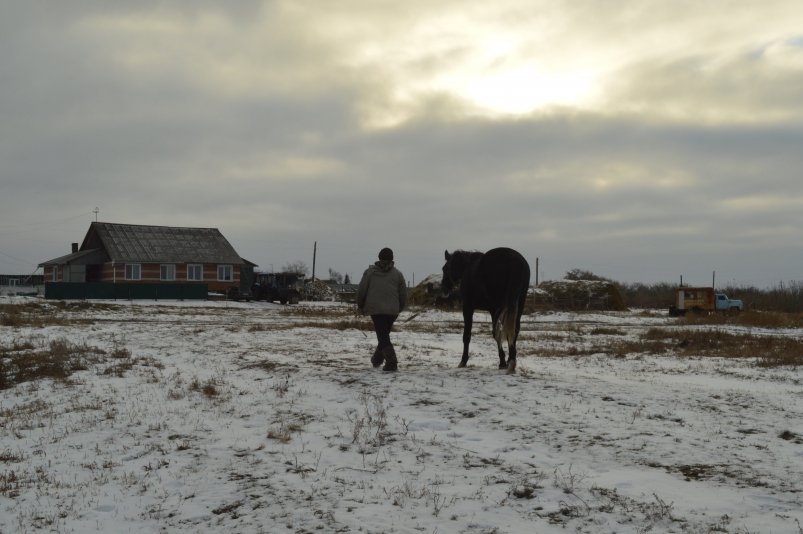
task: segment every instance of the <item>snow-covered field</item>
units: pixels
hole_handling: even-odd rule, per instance
[[[68,351],[82,363],[66,380],[35,379],[0,390],[0,532],[367,532],[431,533],[666,532],[802,533],[803,526],[803,368],[758,366],[754,358],[702,358],[573,349],[637,339],[649,328],[678,328],[673,320],[660,313],[541,314],[524,317],[517,375],[500,372],[486,313],[476,314],[469,368],[456,369],[462,347],[460,314],[416,309],[401,315],[393,336],[400,362],[400,372],[387,374],[369,366],[375,338],[368,322],[340,303],[307,303],[287,307],[263,303],[187,302],[116,302],[61,304],[20,297],[2,297],[0,305],[28,310],[0,329],[0,355],[8,361],[13,351]],[[803,331],[788,330],[770,335],[803,336]]]

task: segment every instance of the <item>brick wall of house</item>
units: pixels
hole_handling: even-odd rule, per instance
[[[232,280],[228,281],[218,280],[218,264],[203,264],[203,280],[187,280],[187,263],[170,264],[175,266],[175,280],[167,281],[161,279],[161,263],[140,263],[140,280],[129,280],[125,279],[126,264],[122,263],[111,264],[107,263],[102,267],[101,282],[154,283],[204,283],[208,285],[210,291],[224,291],[232,287],[239,287],[240,281],[240,265],[231,265]]]

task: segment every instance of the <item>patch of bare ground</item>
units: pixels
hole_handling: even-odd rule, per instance
[[[355,316],[356,312],[355,308],[345,307],[316,307],[301,305],[284,306],[280,311],[280,315],[295,317],[331,319]]]
[[[66,380],[74,373],[96,367],[99,375],[122,377],[136,365],[161,368],[162,364],[153,358],[148,357],[134,358],[126,347],[115,345],[110,351],[84,343],[75,343],[63,338],[48,341],[36,340],[20,340],[0,345],[0,390],[19,384],[43,379]]]
[[[799,328],[803,327],[803,314],[752,310],[748,310],[740,313],[730,314],[717,313],[709,314],[688,314],[677,321],[684,325],[733,325],[766,328],[773,328],[777,329],[786,328]]]
[[[82,301],[49,301],[43,302],[7,303],[0,304],[0,326],[44,328],[50,326],[64,326],[90,324],[94,322],[91,318],[86,317],[86,312],[104,312],[120,308],[120,305],[105,303],[97,303]]]
[[[731,358],[757,358],[757,366],[764,367],[795,366],[803,365],[803,342],[796,338],[781,336],[766,336],[747,333],[735,333],[717,329],[707,330],[671,330],[651,328],[644,335],[646,342],[657,342],[665,346],[665,349],[681,356],[701,356]]]
[[[568,328],[564,331],[544,334],[525,334],[521,339],[542,343],[538,350],[539,355],[556,357],[607,354],[616,358],[623,358],[629,355],[666,355],[688,357],[754,358],[758,367],[798,366],[803,365],[803,341],[795,337],[778,335],[762,335],[745,332],[734,332],[716,328],[705,329],[695,328],[675,328],[653,327],[629,337],[622,329],[599,327],[586,332],[579,331],[575,328]]]

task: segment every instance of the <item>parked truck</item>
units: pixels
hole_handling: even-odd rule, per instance
[[[305,275],[296,273],[285,272],[281,273],[255,273],[255,282],[251,289],[250,294],[251,298],[255,300],[278,301],[283,304],[296,304],[300,301]]]
[[[674,304],[669,307],[669,314],[673,316],[679,316],[684,315],[688,312],[699,313],[724,312],[738,313],[744,309],[743,301],[736,299],[731,299],[725,294],[717,291],[712,287],[687,287],[683,286],[676,289]]]

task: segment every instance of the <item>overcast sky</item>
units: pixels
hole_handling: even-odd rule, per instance
[[[621,281],[709,283],[715,270],[718,284],[773,286],[781,281],[803,280],[803,11],[799,0],[732,1],[432,0],[124,1],[79,0],[62,2],[0,0],[0,273],[29,273],[41,262],[67,253],[71,242],[81,242],[94,217],[107,222],[219,228],[241,255],[268,271],[299,260],[312,267],[313,245],[317,240],[316,275],[326,277],[329,268],[357,279],[384,245],[394,249],[398,266],[410,281],[441,270],[444,250],[513,247],[541,266],[541,280],[561,278],[568,269],[581,268]]]

